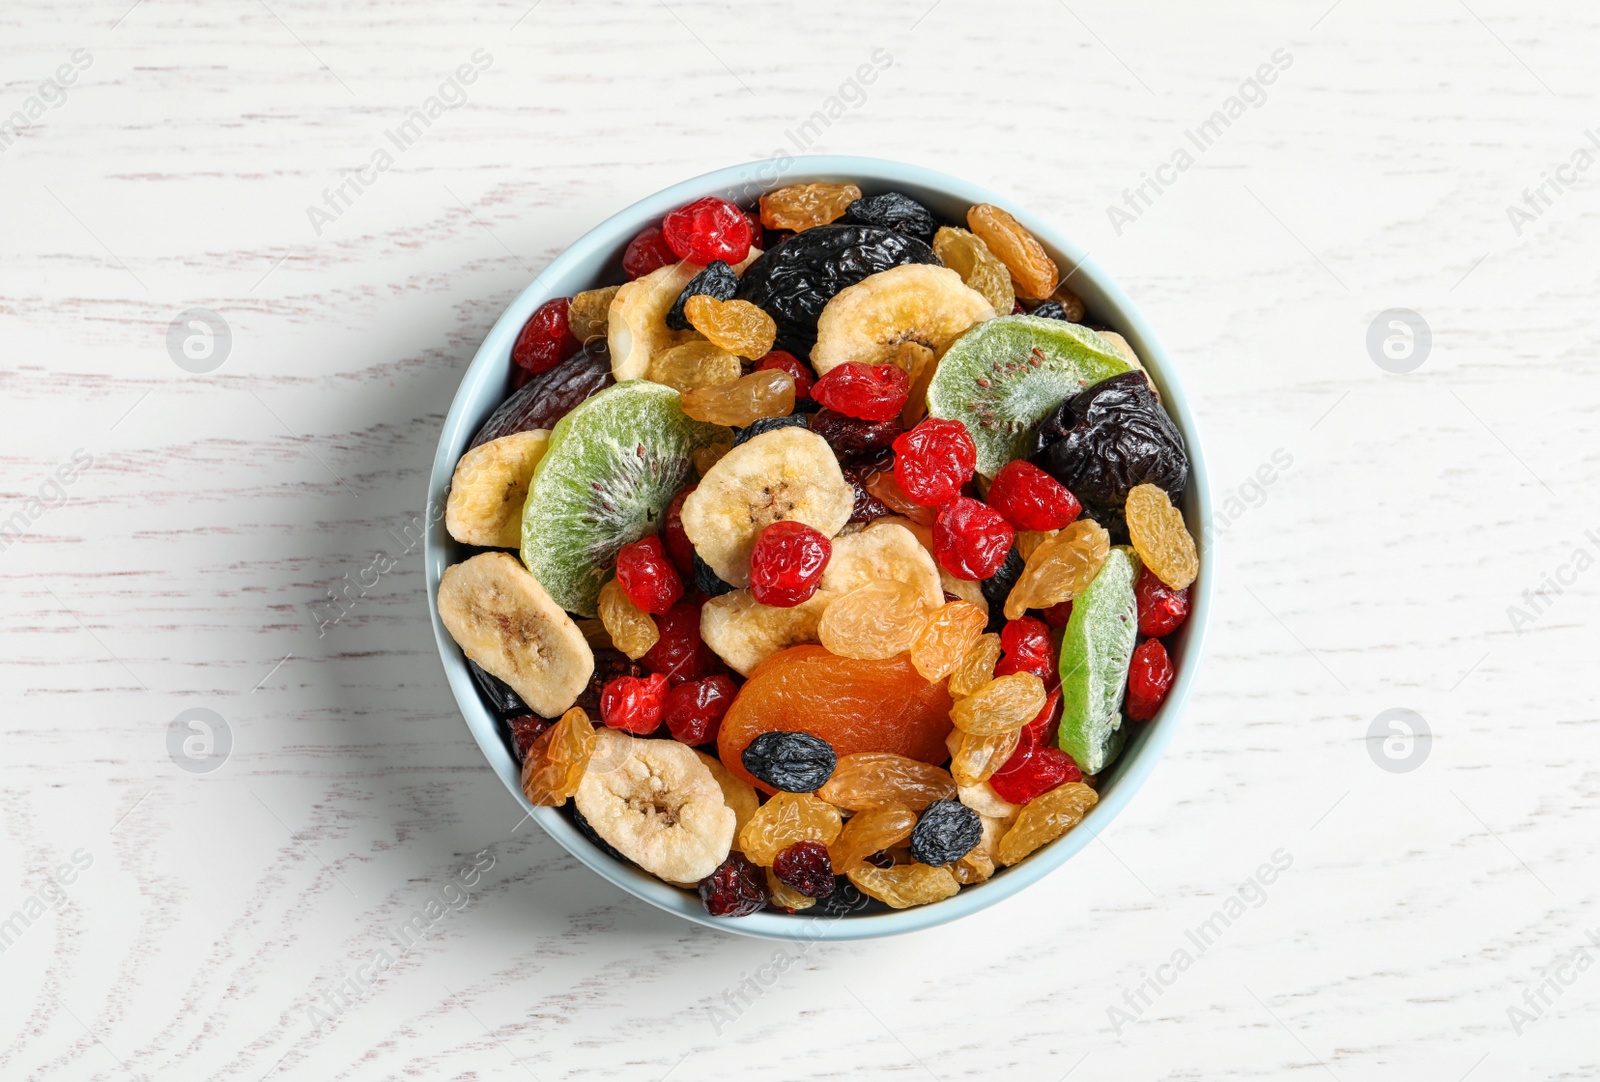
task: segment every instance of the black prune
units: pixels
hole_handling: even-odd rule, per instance
[[[760,734],[745,747],[741,754],[741,761],[748,772],[759,780],[778,790],[810,794],[828,782],[836,768],[837,758],[835,751],[827,741],[807,732],[774,730]]]
[[[740,917],[752,914],[766,907],[768,900],[763,870],[738,852],[732,852],[718,868],[698,884],[698,893],[707,912],[714,916]]]
[[[569,801],[566,806],[575,825],[581,834],[608,856],[626,864],[633,864],[602,837],[598,833],[578,809],[575,801]]]
[[[933,866],[949,864],[968,854],[982,838],[982,824],[977,812],[957,800],[945,799],[930,803],[919,818],[912,831],[910,839],[910,853],[914,860]]]
[[[672,329],[682,331],[690,330],[691,326],[684,312],[687,301],[695,295],[706,295],[724,301],[733,299],[738,289],[739,279],[726,261],[716,259],[692,278],[683,289],[665,317],[665,324]]]
[[[1145,482],[1157,485],[1176,503],[1184,491],[1189,467],[1183,436],[1152,393],[1141,370],[1107,378],[1066,400],[1044,420],[1037,433],[1030,461],[1071,490],[1093,518],[1110,529],[1132,488]]]
[[[827,409],[822,409],[811,415],[807,422],[810,430],[823,437],[837,456],[855,455],[888,448],[904,430],[898,418],[885,421],[873,421],[855,418]]]
[[[989,620],[985,631],[998,632],[1006,622],[1003,609],[1006,600],[1024,569],[1025,561],[1014,543],[1000,568],[988,579],[981,581],[980,588],[988,604]]]
[[[535,377],[515,392],[500,405],[475,435],[469,449],[510,434],[538,429],[551,429],[560,418],[587,398],[614,382],[608,345],[605,337],[596,337],[571,357],[542,375]]]
[[[754,303],[772,316],[778,328],[777,347],[802,358],[808,356],[815,339],[817,318],[828,301],[843,289],[876,273],[906,264],[941,265],[930,247],[921,241],[875,225],[830,225],[813,228],[786,240],[754,261],[741,277],[738,298]]]
[[[778,417],[759,418],[747,426],[735,430],[732,446],[737,447],[758,436],[774,430],[789,427],[807,427],[807,420],[805,415],[790,415]]]
[[[721,579],[711,567],[696,552],[693,557],[693,583],[696,589],[708,598],[720,596],[734,590],[734,586]]]
[[[887,228],[930,245],[938,227],[936,219],[926,207],[902,193],[892,191],[878,195],[864,197],[849,204],[841,220],[847,224],[871,225]]]
[[[491,710],[502,718],[532,713],[532,711],[511,686],[488,672],[469,658],[468,666],[482,696]]]

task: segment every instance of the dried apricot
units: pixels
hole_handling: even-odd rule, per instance
[[[836,874],[846,874],[863,863],[872,854],[898,846],[906,842],[918,820],[918,814],[907,806],[890,804],[857,813],[848,820],[838,838],[829,848],[830,861]]]
[[[699,387],[681,394],[681,406],[684,414],[695,420],[732,427],[746,427],[754,421],[766,417],[789,416],[793,411],[795,399],[795,381],[792,375],[780,369],[757,370],[729,384]]]
[[[522,789],[529,802],[538,806],[560,806],[576,793],[597,742],[595,731],[584,710],[574,706],[567,711],[557,723],[537,738],[525,757],[521,778]]]
[[[1192,584],[1198,573],[1199,563],[1195,544],[1185,525],[1181,512],[1174,507],[1166,493],[1154,484],[1144,483],[1134,487],[1128,494],[1125,510],[1131,542],[1140,559],[1164,584],[1175,590],[1182,590]]]
[[[689,323],[712,343],[727,351],[752,360],[761,358],[771,351],[776,337],[776,325],[771,316],[749,301],[739,300],[723,301],[709,295],[701,294],[689,298],[683,311]]]
[[[948,685],[950,695],[955,698],[962,698],[971,694],[987,684],[993,679],[995,667],[1001,656],[1003,648],[999,633],[987,633],[978,637],[967,651],[949,678]]]
[[[735,845],[749,860],[768,868],[781,851],[798,841],[817,841],[830,846],[838,837],[842,828],[842,819],[837,809],[809,794],[797,793],[778,793],[754,813],[739,832]]]
[[[708,341],[697,340],[675,346],[655,356],[650,361],[646,378],[684,392],[701,387],[724,385],[738,380],[742,374],[742,367],[738,358],[731,353]]]
[[[987,621],[987,614],[981,607],[970,602],[957,600],[947,603],[932,613],[910,647],[910,656],[913,664],[926,680],[939,680],[953,672],[971,646],[982,633]]]
[[[953,872],[947,867],[911,863],[896,865],[890,868],[880,868],[870,865],[859,866],[848,873],[849,881],[863,893],[897,909],[932,903],[951,897],[960,890],[960,885]]]
[[[1098,800],[1095,790],[1082,782],[1071,782],[1046,792],[1024,806],[1016,821],[1001,839],[996,852],[997,862],[1005,867],[1016,864],[1041,846],[1058,839],[1079,823]]]
[[[949,738],[948,747],[951,754],[950,771],[958,786],[974,786],[989,779],[1008,761],[1020,742],[1021,729],[1003,731],[992,735],[980,736],[954,729]]]
[[[917,587],[894,579],[876,579],[848,591],[829,603],[818,625],[818,638],[821,644],[833,653],[845,657],[866,660],[886,659],[909,651],[927,618],[923,594]]]
[[[820,798],[842,809],[858,812],[884,805],[897,804],[919,811],[936,801],[956,795],[956,786],[949,773],[941,767],[892,753],[882,752],[861,752],[840,758],[831,779],[816,792]]]
[[[801,232],[814,227],[829,224],[842,216],[849,205],[862,197],[860,189],[854,184],[813,183],[788,186],[759,197],[761,223],[768,229]]]
[[[1076,597],[1088,587],[1104,563],[1110,548],[1110,537],[1106,530],[1091,519],[1079,519],[1040,544],[1027,559],[1023,570],[1005,601],[1004,612],[1008,620],[1020,618],[1028,609],[1043,609]]]
[[[601,588],[598,600],[599,618],[610,637],[612,645],[633,660],[637,660],[650,650],[661,636],[653,618],[634,604],[616,578],[610,578]]]
[[[956,728],[975,736],[990,736],[1009,731],[1019,730],[1038,715],[1044,707],[1047,697],[1042,680],[1032,673],[1018,672],[996,678],[972,694],[957,701],[951,712],[952,720]]]
[[[1042,299],[1049,298],[1059,284],[1059,270],[1039,241],[1007,211],[989,204],[976,204],[968,209],[967,220],[970,228],[1006,266],[1019,293],[1029,298]]]

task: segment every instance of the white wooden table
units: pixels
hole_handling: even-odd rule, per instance
[[[1123,5],[1097,0],[765,3],[149,0],[67,5],[25,0],[0,11],[2,135],[0,313],[4,754],[0,764],[0,1075],[7,1079],[468,1079],[855,1078],[1496,1080],[1600,1078],[1593,1020],[1600,997],[1600,729],[1593,697],[1600,516],[1597,175],[1573,156],[1600,152],[1592,4],[1442,0]],[[1112,830],[1043,885],[969,920],[893,942],[811,947],[766,984],[777,946],[692,928],[615,892],[526,825],[471,743],[441,679],[406,526],[419,513],[437,430],[463,368],[500,309],[551,255],[616,207],[712,166],[799,148],[907,159],[968,176],[1069,227],[1127,287],[1180,360],[1199,411],[1219,497],[1219,612],[1197,700],[1167,758]],[[1367,348],[1368,325],[1391,307],[1421,313],[1432,348],[1413,372],[1385,372]],[[168,326],[196,307],[221,316],[223,337],[168,351]],[[1374,719],[1397,707],[1421,716],[1431,738],[1368,740]],[[319,634],[318,606],[348,576],[361,600]]]

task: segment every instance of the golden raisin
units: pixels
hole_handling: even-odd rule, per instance
[[[908,807],[897,804],[890,804],[857,813],[846,822],[838,838],[829,848],[830,860],[835,874],[845,874],[859,866],[872,854],[899,846],[909,838],[918,818],[917,813]]]
[[[1001,637],[996,633],[987,633],[980,636],[967,651],[950,677],[947,687],[951,696],[958,699],[971,694],[990,682],[993,678],[994,670],[1002,652]]]
[[[1192,584],[1198,574],[1199,562],[1195,544],[1185,525],[1181,512],[1172,505],[1166,493],[1155,484],[1145,483],[1134,487],[1128,494],[1125,510],[1132,546],[1142,562],[1167,586],[1179,591]]]
[[[976,692],[956,702],[950,716],[956,728],[976,736],[989,736],[1008,731],[1020,729],[1043,710],[1047,697],[1042,680],[1032,673],[1013,673],[995,679]]]
[[[779,852],[798,841],[814,840],[831,846],[842,830],[842,821],[839,810],[810,794],[779,792],[754,813],[739,832],[737,847],[750,861],[769,868]]]
[[[1008,620],[1020,618],[1027,609],[1042,609],[1075,598],[1085,590],[1099,571],[1109,553],[1110,539],[1106,530],[1091,519],[1079,519],[1039,545],[1025,562],[1024,569],[1007,598],[1003,611]]]
[[[780,369],[757,370],[729,384],[697,388],[681,394],[681,405],[684,413],[695,420],[732,427],[745,427],[757,419],[790,415],[794,409],[795,383],[792,374]]]
[[[711,342],[696,340],[673,347],[651,358],[647,374],[648,379],[674,388],[682,392],[705,386],[718,386],[736,381],[742,376],[742,365],[737,357]]]
[[[772,317],[751,302],[740,300],[723,301],[704,293],[690,297],[683,312],[691,325],[714,344],[727,351],[749,359],[759,359],[771,351],[776,335],[776,325]]]
[[[829,224],[843,215],[849,205],[862,197],[860,189],[854,184],[812,183],[785,187],[760,197],[760,215],[763,226],[769,229],[801,232],[814,227]]]
[[[945,266],[957,272],[968,287],[984,296],[1000,315],[1008,315],[1012,312],[1015,300],[1013,283],[1007,267],[976,234],[956,227],[940,227],[934,238],[933,249]]]
[[[659,631],[651,615],[638,608],[628,597],[620,582],[612,577],[601,587],[598,600],[599,616],[611,638],[612,645],[632,659],[638,659],[651,649],[660,638]]]
[[[587,342],[590,338],[607,334],[608,314],[611,303],[621,286],[615,285],[578,293],[570,300],[568,310],[568,324],[571,334],[580,342]]]
[[[932,903],[951,897],[960,890],[960,885],[952,871],[947,867],[910,863],[882,869],[871,865],[860,866],[848,873],[849,880],[863,893],[897,909]]]
[[[989,779],[1008,761],[1020,742],[1021,729],[1013,729],[986,736],[979,736],[956,729],[946,739],[952,755],[949,769],[958,786],[974,786]]]
[[[1046,541],[1058,534],[1060,530],[1039,531],[1021,530],[1016,533],[1015,542],[1019,555],[1025,561]]]
[[[909,651],[926,619],[926,610],[921,590],[907,583],[890,579],[875,579],[844,593],[827,604],[818,626],[818,641],[833,654],[859,660],[884,660]]]
[[[1095,790],[1080,782],[1070,782],[1041,794],[1024,806],[1016,821],[1000,840],[996,853],[996,861],[1004,867],[1017,863],[1041,846],[1059,838],[1079,823],[1098,800]]]
[[[910,658],[913,665],[926,680],[937,681],[953,672],[970,647],[982,633],[987,621],[987,615],[981,607],[970,602],[957,600],[945,604],[931,614],[910,647]]]
[[[920,505],[911,500],[899,486],[891,470],[881,470],[870,474],[865,481],[865,487],[869,493],[899,515],[903,516],[922,526],[933,527],[937,516],[937,509]]]
[[[1030,298],[1043,299],[1050,297],[1059,283],[1059,270],[1039,241],[1007,211],[989,204],[977,204],[969,208],[967,219],[969,227],[1007,267],[1018,293]]]
[[[698,474],[703,477],[716,462],[731,449],[731,443],[725,442],[716,442],[696,449],[691,454],[691,459]]]
[[[559,806],[576,793],[597,742],[594,729],[583,709],[574,706],[553,726],[538,737],[530,748],[524,762],[521,778],[522,789],[528,800],[536,806]]]
[[[861,752],[840,757],[831,778],[817,793],[818,797],[842,809],[858,812],[884,805],[897,804],[919,811],[936,801],[956,796],[956,787],[949,773],[941,767],[889,752]]]
[[[918,342],[905,342],[899,344],[891,358],[892,362],[907,372],[909,377],[908,399],[900,417],[902,427],[908,430],[914,427],[927,413],[926,395],[938,363],[938,356],[932,349]]]
[[[766,870],[767,882],[771,903],[775,906],[798,911],[808,908],[815,904],[816,899],[803,894],[779,880],[773,870],[769,866]]]

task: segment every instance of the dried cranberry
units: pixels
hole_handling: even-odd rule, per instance
[[[818,379],[812,392],[813,399],[822,405],[846,416],[873,421],[886,421],[898,417],[904,408],[909,395],[909,378],[905,370],[894,364],[869,365],[856,362],[848,362],[835,367]]]
[[[842,456],[878,450],[889,447],[904,430],[897,418],[877,423],[849,417],[831,410],[823,409],[811,415],[808,421],[809,428],[823,438],[837,455]]]
[[[1042,470],[1026,461],[1017,460],[1004,465],[995,476],[987,496],[988,502],[1019,530],[1044,531],[1061,529],[1078,517],[1082,509],[1079,502],[1068,489]]]
[[[828,897],[835,889],[835,879],[827,846],[815,840],[806,840],[791,844],[776,855],[772,867],[773,873],[778,880],[801,894],[814,898]]]
[[[715,663],[713,656],[700,639],[700,604],[693,600],[685,599],[672,606],[666,613],[655,618],[660,636],[658,642],[639,660],[648,671],[666,676],[671,686],[700,679],[712,673]]]
[[[778,607],[793,607],[810,599],[815,593],[833,549],[828,538],[810,526],[794,520],[782,520],[766,526],[759,535],[750,555],[750,589],[752,597],[760,604]]]
[[[933,527],[933,549],[939,564],[954,577],[972,581],[988,579],[1005,561],[1015,538],[1013,529],[1002,516],[978,500],[960,496],[944,506],[939,512]]]
[[[1143,567],[1135,586],[1138,628],[1141,633],[1154,638],[1162,637],[1171,633],[1184,623],[1189,612],[1189,588],[1174,590],[1161,581],[1148,567]]]
[[[1008,761],[990,779],[990,785],[1001,798],[1013,804],[1025,804],[1043,793],[1069,782],[1081,781],[1082,772],[1070,756],[1055,747],[1024,745],[1019,746]]]
[[[709,914],[715,916],[739,917],[752,914],[764,908],[768,901],[762,869],[737,852],[732,852],[718,868],[698,884],[698,891],[703,904]]]
[[[938,507],[955,497],[974,473],[976,461],[975,445],[963,422],[930,417],[894,440],[895,459],[894,474],[899,487],[913,501],[926,507]]]
[[[682,743],[694,746],[710,743],[717,738],[721,722],[737,693],[737,688],[727,675],[714,675],[701,680],[680,684],[667,693],[664,709],[664,719],[673,737]]]
[[[860,474],[850,469],[843,469],[842,473],[846,481],[851,484],[854,492],[854,501],[849,522],[868,522],[876,518],[894,514],[892,510],[868,491]]]
[[[519,761],[525,760],[529,749],[537,738],[553,725],[553,721],[530,713],[507,718],[506,723],[511,733],[516,754]]]
[[[1057,743],[1062,706],[1062,694],[1059,683],[1048,693],[1045,705],[1035,717],[1021,729],[1020,744],[1032,746],[1051,746]]]
[[[617,553],[616,576],[630,601],[642,611],[655,615],[665,614],[683,595],[684,589],[681,577],[666,556],[661,539],[658,535],[649,535],[625,546]]]
[[[1069,622],[1072,609],[1072,601],[1068,600],[1041,610],[1044,621],[1052,628],[1065,628]]]
[[[607,726],[638,735],[647,735],[659,728],[662,720],[667,684],[666,676],[653,674],[647,677],[619,676],[608,682],[601,693],[601,717]]]
[[[556,298],[542,304],[533,314],[520,332],[512,350],[512,359],[517,366],[535,375],[540,375],[550,370],[577,352],[581,345],[571,333],[568,324],[568,298]]]
[[[692,577],[694,572],[694,549],[682,526],[681,509],[686,498],[698,486],[690,484],[678,492],[669,503],[664,516],[662,534],[665,549],[673,564],[682,576]]]
[[[1024,616],[1006,623],[1001,632],[1003,655],[995,667],[996,677],[1022,672],[1032,673],[1048,684],[1056,675],[1054,643],[1048,625],[1034,617]]]
[[[780,369],[789,373],[795,380],[795,397],[797,402],[812,399],[812,389],[817,380],[813,371],[804,363],[784,350],[773,350],[760,359],[754,366],[754,370]]]
[[[750,222],[741,209],[725,200],[714,197],[706,197],[668,213],[662,221],[662,232],[668,246],[677,257],[704,265],[720,259],[734,265],[745,259],[751,246],[752,232]]]
[[[642,231],[630,241],[625,251],[622,262],[623,268],[630,280],[640,278],[664,266],[675,264],[679,258],[668,245],[660,227],[652,226]]]
[[[1161,640],[1152,638],[1144,641],[1134,650],[1129,669],[1126,707],[1128,715],[1133,721],[1144,721],[1153,717],[1166,695],[1174,679],[1174,670]]]

